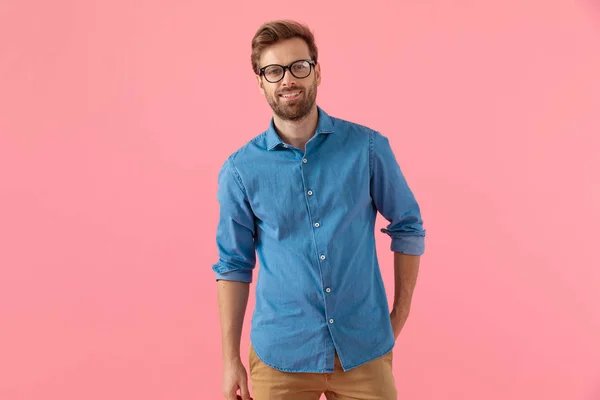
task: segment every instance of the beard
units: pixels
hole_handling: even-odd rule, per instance
[[[266,98],[275,115],[277,115],[280,119],[290,121],[299,121],[306,117],[312,110],[316,100],[317,90],[317,84],[315,79],[309,88],[298,87],[291,89],[282,90],[271,95],[267,93]],[[283,94],[289,92],[296,91],[301,90],[300,98],[298,100],[290,101],[282,100],[279,94]]]

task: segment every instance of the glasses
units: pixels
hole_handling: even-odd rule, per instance
[[[276,64],[271,64],[264,67],[259,70],[259,75],[264,76],[267,81],[271,83],[276,83],[280,81],[284,78],[286,70],[289,70],[294,77],[301,79],[308,77],[312,71],[315,62],[312,60],[298,60],[287,66],[284,66]]]

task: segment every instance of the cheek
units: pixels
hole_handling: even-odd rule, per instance
[[[261,90],[263,93],[263,94],[267,95],[268,93],[267,87],[266,89],[263,85],[261,88]]]

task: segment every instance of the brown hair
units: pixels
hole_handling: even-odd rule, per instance
[[[259,63],[261,54],[263,50],[279,41],[298,37],[304,40],[308,46],[311,58],[317,63],[318,50],[315,44],[314,36],[308,27],[298,22],[290,20],[275,20],[264,23],[257,31],[252,40],[251,62],[253,71],[257,74],[259,73]]]

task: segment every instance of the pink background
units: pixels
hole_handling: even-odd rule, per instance
[[[249,63],[250,39],[263,20],[288,16],[309,24],[316,34],[323,74],[318,103],[330,114],[374,127],[388,136],[422,208],[428,237],[411,316],[397,343],[395,367],[400,399],[600,400],[600,258],[598,254],[600,215],[600,5],[590,1],[373,1],[352,5],[347,1],[307,2],[293,8],[290,2],[217,2],[207,7],[200,1],[1,1],[0,12],[0,400],[220,399],[221,359],[216,290],[211,264],[216,261],[217,172],[225,157],[266,128],[271,111],[256,85]],[[390,299],[393,288],[393,260],[387,236],[378,233],[378,248]],[[244,329],[243,355],[246,360],[252,296]]]

